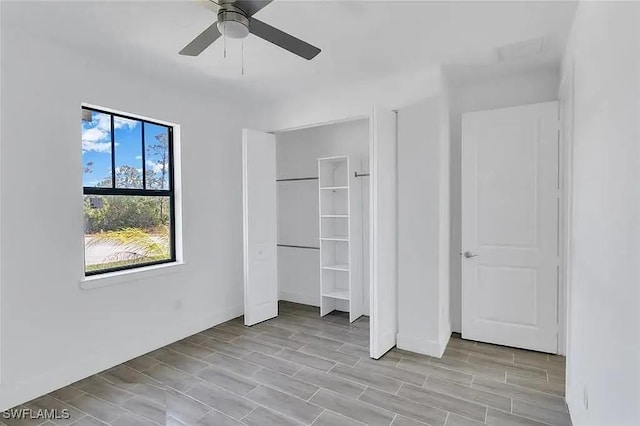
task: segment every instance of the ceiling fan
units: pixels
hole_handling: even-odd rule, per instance
[[[181,50],[178,54],[189,56],[197,56],[222,35],[231,38],[241,39],[247,37],[251,33],[305,59],[310,60],[320,53],[320,49],[293,36],[267,24],[253,17],[254,14],[269,4],[272,0],[221,0],[216,2],[219,7],[217,14],[217,21],[211,25]]]

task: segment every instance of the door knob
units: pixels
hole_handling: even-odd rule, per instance
[[[471,258],[478,256],[478,254],[475,254],[469,251],[467,251],[463,253],[464,257],[468,259]]]

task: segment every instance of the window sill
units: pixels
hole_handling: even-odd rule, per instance
[[[173,262],[169,263],[149,266],[136,269],[120,271],[83,277],[80,281],[80,288],[86,290],[136,281],[163,275],[181,272],[185,266],[185,262]]]

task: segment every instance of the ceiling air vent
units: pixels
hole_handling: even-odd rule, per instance
[[[501,62],[520,59],[542,54],[543,50],[543,36],[518,42],[500,47],[497,51],[498,53],[498,61]]]

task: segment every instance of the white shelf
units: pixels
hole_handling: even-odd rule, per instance
[[[359,197],[358,186],[351,186],[352,176],[349,163],[350,159],[346,156],[340,156],[322,159],[318,159],[319,214],[320,270],[320,313],[322,317],[334,310],[349,311],[350,322],[362,315],[361,303],[361,292],[359,288],[355,288],[351,278],[353,273],[359,280],[360,275],[359,271],[361,266],[358,257],[353,258],[358,242],[353,236],[358,234],[358,229],[351,229],[355,225],[354,221],[358,216],[358,211],[352,209]]]
[[[325,270],[341,271],[348,272],[349,272],[349,265],[345,264],[337,264],[333,265],[329,265],[323,266],[321,268]]]
[[[349,300],[350,298],[349,290],[344,289],[346,290],[338,290],[328,291],[321,295],[324,297],[328,297],[336,299],[345,300]]]

